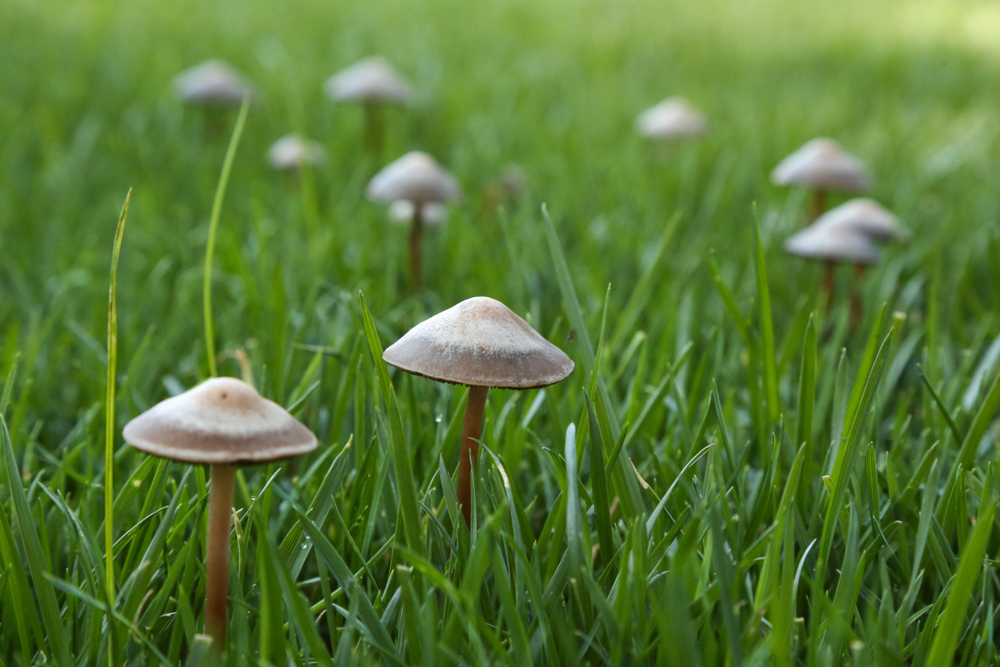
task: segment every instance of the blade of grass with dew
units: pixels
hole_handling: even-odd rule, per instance
[[[213,201],[208,231],[203,281],[203,309],[208,367],[210,377],[216,377],[218,373],[216,364],[211,299],[211,284],[214,248],[220,216],[231,170],[249,110],[250,94],[245,94],[235,126],[226,153]]]
[[[129,188],[119,217],[114,238],[109,291],[107,329],[107,372],[105,406],[105,441],[104,464],[105,469],[104,492],[105,516],[105,579],[107,600],[109,604],[107,626],[109,634],[109,646],[116,647],[110,615],[110,603],[115,599],[113,514],[114,494],[113,474],[114,466],[115,412],[117,361],[117,338],[118,334],[117,311],[117,273],[120,253],[132,190]],[[109,650],[108,655],[109,667],[118,661],[115,650]]]

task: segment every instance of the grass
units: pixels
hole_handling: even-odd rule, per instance
[[[266,2],[0,2],[0,409],[5,424],[0,485],[0,665],[212,665],[202,630],[206,470],[148,458],[121,442],[121,429],[130,417],[213,374],[241,376],[311,426],[322,446],[306,459],[240,470],[237,482],[231,582],[229,664],[889,665],[998,665],[997,409],[1000,404],[1000,233],[997,8],[986,2],[651,2],[537,0],[470,6],[447,0],[304,3],[279,14]],[[423,318],[476,294],[501,299],[575,359],[577,371],[544,391],[489,392],[471,531],[462,522],[453,484],[466,390],[387,370],[379,351]],[[783,156],[814,135],[833,135],[869,164],[877,180],[873,196],[900,215],[916,234],[911,246],[890,249],[862,281],[863,322],[850,325],[847,269],[828,312],[819,301],[820,268],[784,255],[780,243],[804,222],[804,195],[769,186],[767,173]],[[428,150],[456,173],[468,197],[426,241],[425,292],[408,291],[404,230],[388,226],[385,210],[364,200],[364,183],[380,165],[411,149]],[[361,111],[323,100],[320,83],[335,70],[373,52],[388,56],[421,92],[415,109],[387,114],[387,145],[381,161],[364,156]],[[172,75],[208,57],[224,57],[253,78],[263,95],[246,116],[238,152],[227,151],[238,112],[212,117],[173,101]],[[712,131],[702,142],[668,148],[645,145],[632,132],[637,112],[678,92],[707,112]],[[324,143],[330,163],[297,181],[268,172],[266,146],[293,129]],[[486,192],[509,161],[523,166],[530,188],[517,204],[497,212]],[[132,188],[111,303],[105,302],[123,197]],[[211,289],[211,321],[203,316],[205,276]]]

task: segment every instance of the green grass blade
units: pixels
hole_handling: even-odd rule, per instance
[[[761,352],[762,356],[765,394],[765,401],[769,424],[773,425],[779,420],[780,406],[778,398],[775,343],[772,318],[770,292],[768,282],[765,255],[759,224],[755,217],[754,227],[755,243],[754,263],[756,272],[761,334]]]
[[[611,567],[614,551],[610,510],[610,504],[607,481],[605,473],[604,446],[600,427],[589,395],[585,391],[585,396],[590,421],[591,467],[591,478],[595,508],[595,521],[597,528],[601,555],[606,567]]]

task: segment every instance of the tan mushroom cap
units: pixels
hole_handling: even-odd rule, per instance
[[[209,60],[183,72],[174,78],[174,87],[177,94],[182,100],[189,103],[215,105],[238,105],[242,103],[245,94],[250,94],[251,98],[255,96],[254,86],[242,75],[223,60]]]
[[[416,204],[424,204],[432,202],[444,202],[461,199],[462,193],[454,176],[442,167],[429,155],[423,152],[415,151],[406,154],[385,167],[372,178],[367,187],[368,197],[373,200],[388,203],[400,200],[406,200]]]
[[[871,179],[861,160],[846,151],[834,140],[827,138],[816,138],[806,143],[799,149],[784,159],[772,172],[772,181],[775,185],[784,186],[800,185],[819,190],[830,190],[848,192],[864,191],[871,187]]]
[[[251,385],[234,378],[215,378],[206,381],[188,391],[163,401],[129,422],[122,433],[127,443],[144,452],[159,457],[192,464],[256,464],[299,456],[316,449],[317,441],[313,433],[279,405],[262,397]]]
[[[380,57],[365,58],[333,75],[324,83],[324,90],[331,99],[340,102],[361,102],[406,104],[412,96],[411,88],[407,83],[386,60]]]
[[[850,228],[813,224],[785,240],[784,249],[789,253],[807,258],[831,262],[846,262],[867,265],[877,263],[881,256],[879,249],[867,236]]]
[[[525,321],[500,302],[487,297],[473,297],[418,324],[384,352],[383,359],[389,364],[407,372],[440,381],[465,385],[514,389],[526,389],[544,387],[561,381],[573,371],[574,363],[564,352],[544,338]]]
[[[704,134],[707,130],[707,122],[703,114],[694,107],[687,99],[680,97],[670,97],[643,112],[636,118],[636,129],[640,135],[654,139],[667,140],[698,137]]]
[[[895,240],[905,243],[909,241],[912,235],[909,229],[899,221],[897,217],[873,200],[868,198],[857,198],[849,201],[825,213],[816,220],[814,224],[836,228],[843,227],[860,233],[876,241],[890,241]]]
[[[268,161],[272,168],[284,171],[294,171],[307,164],[314,165],[320,165],[326,161],[326,151],[319,143],[305,139],[297,134],[289,134],[276,141],[270,148],[268,152]]]

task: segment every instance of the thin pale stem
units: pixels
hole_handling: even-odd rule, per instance
[[[421,290],[422,276],[422,236],[424,223],[423,222],[423,209],[421,204],[415,202],[409,241],[409,255],[410,269],[415,291]]]
[[[811,206],[810,219],[810,223],[814,221],[825,212],[826,206],[826,190],[817,189],[812,191]]]
[[[232,520],[232,507],[236,466],[224,464],[211,465],[208,529],[207,541],[205,631],[212,638],[215,652],[222,653],[225,645],[227,624],[227,607],[229,576],[230,539]]]
[[[380,105],[376,103],[366,103],[364,106],[364,120],[365,124],[364,137],[365,149],[372,158],[377,160],[381,155],[383,151],[384,135],[382,112]]]
[[[471,501],[471,482],[473,470],[473,463],[478,460],[479,446],[478,442],[481,432],[484,409],[489,387],[470,386],[462,432],[457,494],[466,523],[471,527],[472,506]]]

